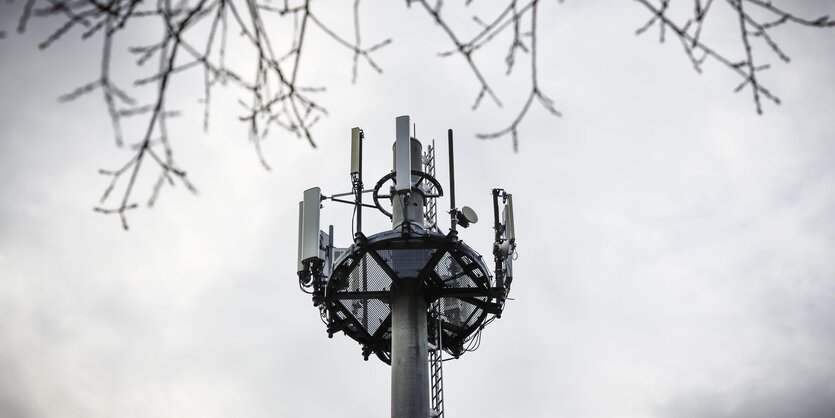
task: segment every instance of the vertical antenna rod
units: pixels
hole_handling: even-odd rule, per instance
[[[357,213],[357,229],[356,234],[361,234],[362,228],[362,193],[363,189],[362,174],[362,145],[364,134],[360,128],[354,127],[351,131],[351,176],[355,194],[355,209]]]
[[[499,216],[498,201],[500,196],[503,192],[503,190],[497,188],[492,190],[494,215],[494,224],[495,240],[494,244],[495,266],[495,274],[496,286],[502,288],[504,287],[503,269],[502,268],[503,259],[499,257],[500,250],[499,245],[501,245],[503,228]]]
[[[493,200],[494,224],[495,242],[500,242],[502,238],[502,231],[503,233],[502,225],[500,220],[498,200],[502,196],[503,190],[497,188],[492,190]]]
[[[359,141],[358,172],[357,197],[357,233],[361,233],[362,229],[362,201],[363,187],[362,174],[363,176],[362,167],[362,161],[364,132],[361,129],[359,132]]]
[[[455,191],[454,168],[453,132],[452,128],[448,130],[449,165],[450,189],[450,199],[451,231],[456,231],[457,219],[455,200]]]

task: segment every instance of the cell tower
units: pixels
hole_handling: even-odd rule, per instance
[[[452,130],[448,130],[449,158],[450,230],[442,234],[437,221],[437,199],[443,195],[443,188],[435,176],[435,151],[434,142],[423,155],[421,143],[410,134],[410,116],[396,117],[396,138],[394,146],[394,169],[383,177],[370,189],[364,189],[362,152],[364,137],[362,129],[352,128],[351,169],[352,192],[323,195],[318,187],[306,190],[299,206],[299,232],[298,275],[301,289],[312,296],[314,306],[318,307],[329,337],[341,332],[360,343],[366,361],[372,353],[391,366],[391,414],[393,418],[444,417],[442,371],[443,351],[456,358],[478,347],[481,329],[501,315],[510,290],[515,244],[512,196],[501,189],[492,189],[495,238],[493,245],[494,266],[493,274],[479,254],[458,238],[457,226],[465,228],[479,220],[472,208],[456,206]],[[320,230],[320,209],[324,199],[353,205],[355,210],[354,243],[346,248],[334,247],[332,226],[325,232]],[[364,207],[375,209],[392,219],[392,229],[368,236],[361,230]],[[365,193],[372,193],[373,205],[362,202]]]

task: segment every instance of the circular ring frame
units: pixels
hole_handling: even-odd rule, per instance
[[[397,172],[391,172],[379,180],[374,187],[372,195],[375,205],[381,212],[390,218],[393,216],[391,212],[382,207],[379,198],[391,198],[393,194],[384,194],[382,195],[379,193],[383,185],[390,180],[396,184],[395,176]],[[424,194],[424,198],[435,198],[443,196],[443,188],[437,179],[425,172],[418,170],[411,170],[412,176],[418,176],[418,178],[415,182],[416,186],[424,180],[428,181],[434,188],[438,192],[435,194]]]

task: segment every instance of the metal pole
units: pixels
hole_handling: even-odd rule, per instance
[[[452,129],[448,129],[448,138],[449,160],[450,191],[450,199],[451,231],[456,231],[457,219],[457,215],[455,203],[455,192],[454,169],[454,161],[453,138],[453,133]]]
[[[360,131],[359,140],[359,150],[358,173],[358,178],[356,194],[356,198],[357,206],[356,204],[357,216],[357,233],[362,233],[362,201],[363,180],[362,161],[363,143],[364,135],[363,131]]]
[[[502,230],[501,231],[502,226],[499,217],[499,211],[498,200],[502,191],[499,189],[493,189],[492,192],[493,198],[494,220],[494,229],[495,235],[493,252],[495,257],[495,274],[496,286],[500,288],[504,288],[504,282],[502,266],[502,260],[499,256],[499,245],[501,240]]]
[[[430,413],[428,353],[427,304],[422,283],[417,282],[416,277],[401,277],[393,286],[390,306],[392,314],[391,359],[391,418],[428,418]],[[397,229],[404,225],[423,225],[423,205],[421,193],[411,190],[412,199],[418,199],[418,210],[402,210],[404,219],[398,223],[397,216],[393,217],[392,229]],[[393,199],[393,212],[398,209],[394,203],[399,203],[401,208],[405,209],[409,201],[404,199],[405,194],[400,195],[394,194]],[[417,158],[411,161],[412,170],[421,170],[421,159]],[[416,155],[421,156],[419,142],[412,140],[410,146],[417,146]]]
[[[357,231],[355,237],[354,237],[356,241],[362,234],[362,224],[363,182],[363,148],[364,132],[360,129],[359,138],[359,142],[358,146],[359,150],[358,167],[358,178],[356,194],[357,226]],[[364,329],[368,329],[368,299],[362,299],[363,319],[363,323]],[[362,270],[362,291],[368,291],[367,272],[367,263],[363,263]]]
[[[400,286],[393,294],[391,305],[392,312],[391,411],[391,418],[428,418],[430,413],[428,357],[427,304],[421,284],[414,280],[401,280]]]

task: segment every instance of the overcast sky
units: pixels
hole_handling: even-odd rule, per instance
[[[713,63],[697,75],[675,41],[659,45],[655,31],[638,38],[633,33],[648,17],[637,2],[544,2],[541,12],[540,70],[542,87],[566,116],[558,120],[536,106],[521,127],[519,153],[507,138],[483,143],[473,134],[505,127],[526,95],[525,71],[506,81],[503,71],[504,44],[481,58],[506,106],[500,110],[486,100],[476,113],[469,109],[479,87],[461,59],[435,57],[450,46],[425,13],[397,2],[363,2],[363,39],[368,43],[391,36],[395,41],[377,54],[383,76],[361,65],[358,84],[351,85],[350,55],[322,39],[305,64],[306,75],[330,88],[321,101],[332,113],[314,128],[318,149],[275,130],[263,147],[272,172],[263,171],[239,121],[236,92],[216,93],[210,132],[202,133],[199,83],[184,83],[175,94],[184,116],[171,124],[175,153],[200,192],[195,197],[181,187],[164,189],[156,207],[129,214],[130,232],[122,231],[118,219],[91,211],[109,181],[96,170],[120,166],[130,153],[115,147],[105,106],[98,92],[63,106],[55,98],[97,77],[99,41],[78,42],[77,33],[44,52],[36,48],[51,26],[36,22],[25,35],[14,34],[19,3],[3,6],[0,22],[8,37],[0,43],[0,415],[5,418],[64,417],[389,417],[389,367],[374,358],[365,363],[356,342],[340,334],[329,340],[309,297],[299,291],[295,274],[297,207],[303,189],[319,185],[326,194],[349,191],[350,127],[365,129],[367,183],[389,172],[396,115],[411,115],[423,144],[437,138],[440,158],[446,159],[445,131],[455,129],[457,201],[476,210],[483,221],[461,233],[464,240],[487,257],[491,253],[490,188],[503,187],[514,195],[519,243],[513,292],[503,317],[484,330],[481,348],[443,366],[447,417],[507,417],[822,418],[835,416],[835,53],[835,31],[795,28],[774,32],[793,60],[789,66],[769,55],[773,67],[762,79],[785,103],[757,116],[748,89],[734,95],[736,75]],[[322,224],[335,224],[337,245],[350,243],[350,211],[326,201]],[[810,17],[835,13],[831,2],[785,2]],[[348,29],[350,8],[320,11],[336,25]],[[386,219],[366,212],[366,230],[386,228]],[[721,47],[734,47],[733,32],[717,38]],[[136,193],[141,203],[150,191],[150,176]],[[446,185],[445,164],[439,164],[439,178]]]

